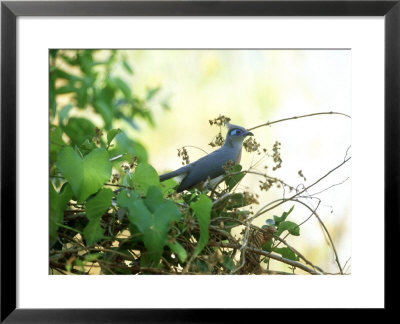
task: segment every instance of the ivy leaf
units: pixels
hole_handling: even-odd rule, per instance
[[[115,89],[121,91],[126,99],[130,99],[131,97],[131,89],[127,83],[123,80],[120,78],[116,77],[114,78],[109,78],[108,81],[109,85]]]
[[[86,204],[86,215],[89,220],[89,221],[96,220],[100,219],[102,215],[106,212],[109,207],[111,206],[113,193],[111,189],[107,188],[100,190],[96,195],[96,196],[89,200]]]
[[[156,170],[150,165],[146,163],[141,163],[136,167],[135,171],[132,176],[132,186],[134,186],[136,190],[139,194],[145,194],[150,186],[155,186],[160,187],[160,183],[158,174]]]
[[[93,106],[97,112],[101,115],[104,121],[105,125],[104,127],[107,129],[110,129],[112,125],[113,115],[113,107],[109,103],[104,100],[100,99],[98,99],[94,101]]]
[[[71,117],[68,121],[67,125],[63,128],[65,132],[71,140],[72,144],[79,145],[83,143],[86,139],[91,140],[95,133],[95,125],[90,121],[88,119],[82,118]]]
[[[146,99],[146,101],[149,101],[150,100],[159,92],[160,88],[161,87],[154,87],[156,88],[151,88],[147,90]]]
[[[102,215],[106,212],[111,205],[112,201],[113,192],[109,189],[102,189],[96,196],[88,201],[86,205],[86,215],[89,220],[89,222],[83,231],[84,237],[88,245],[92,245],[104,237],[104,230],[101,226],[100,223]]]
[[[171,201],[166,200],[151,216],[152,222],[150,227],[144,232],[144,243],[147,250],[147,253],[143,255],[142,262],[143,266],[149,266],[153,261],[156,266],[163,252],[163,248],[167,242],[167,234],[171,223],[180,219],[181,214],[179,210],[175,204]]]
[[[59,123],[60,125],[64,125],[64,121],[67,119],[69,112],[73,107],[73,105],[71,104],[66,104],[61,110],[59,114]]]
[[[264,250],[270,252],[272,251],[273,240],[271,240],[267,241],[263,246],[262,244],[262,250]]]
[[[229,191],[231,191],[241,180],[245,175],[244,171],[243,173],[238,173],[233,175],[229,175],[225,178],[225,182],[228,187]],[[235,166],[234,164],[232,171],[230,171],[230,173],[234,173],[238,172],[242,170],[242,166],[238,164],[236,164]]]
[[[283,221],[287,220],[286,219],[290,214],[293,210],[294,208],[294,204],[288,212],[286,212],[284,211],[281,216],[282,217],[274,216],[273,216],[275,224],[279,225],[279,222]]]
[[[227,255],[224,255],[223,258],[223,263],[224,267],[228,269],[230,271],[231,271],[235,268],[235,264],[231,257]]]
[[[100,189],[106,181],[110,179],[111,175],[111,165],[108,154],[104,149],[95,149],[82,159],[69,145],[60,151],[57,161],[57,167],[68,181],[78,201],[79,202],[83,202],[86,198]]]
[[[118,195],[117,202],[120,206],[126,208],[128,211],[128,216],[127,214],[128,219],[132,224],[136,225],[139,231],[143,234],[152,224],[152,214],[145,205],[144,200],[139,198],[139,196],[132,191],[128,192],[129,191],[123,191]]]
[[[161,183],[160,184],[162,192],[162,193],[164,197],[171,193],[175,191],[175,190],[172,189],[174,188],[179,184],[172,178],[167,180],[166,180]]]
[[[50,198],[49,223],[50,245],[51,246],[56,242],[58,235],[57,230],[58,232],[58,227],[57,223],[63,223],[63,213],[67,203],[73,197],[73,193],[69,184],[65,184],[61,190],[58,194],[50,181],[49,186],[49,200]]]
[[[289,221],[282,221],[284,222],[280,222],[278,227],[276,235],[278,235],[279,236],[282,232],[286,230],[291,234],[297,236],[301,235],[300,234],[300,228],[296,223]]]
[[[104,230],[100,225],[100,220],[99,222],[93,221],[89,221],[89,222],[84,229],[83,233],[87,244],[89,246],[101,240],[104,236]]]
[[[155,212],[165,201],[163,196],[162,193],[158,187],[154,186],[150,186],[147,193],[145,200],[145,203],[147,207],[151,212]]]
[[[185,262],[185,261],[187,257],[187,253],[183,246],[178,242],[175,240],[171,242],[167,242],[168,247],[177,255],[181,263]]]
[[[72,197],[73,193],[70,186],[67,184],[64,185],[59,194],[55,189],[50,181],[49,195],[50,199],[50,211],[49,215],[50,217],[49,221],[50,243],[50,247],[56,242],[58,235],[57,230],[58,232],[58,227],[57,223],[59,224],[63,222],[64,216],[64,211],[65,207]]]
[[[120,132],[122,133],[117,134],[114,139],[113,146],[109,151],[111,156],[116,156],[122,154],[129,154],[131,157],[136,156],[139,163],[146,162],[148,158],[147,153],[144,147],[139,143],[128,138],[124,132]]]
[[[193,257],[194,258],[201,252],[207,243],[209,238],[209,233],[208,229],[210,221],[210,217],[212,206],[212,201],[207,195],[201,194],[196,202],[191,203],[190,206],[194,212],[195,216],[197,217],[200,229],[200,237],[195,251]]]
[[[50,126],[49,135],[49,141],[50,139],[49,146],[49,153],[50,161],[51,163],[56,161],[57,157],[57,156],[60,151],[65,145],[64,141],[62,139],[62,133],[61,129],[57,126],[53,125]]]
[[[286,247],[280,248],[276,248],[278,247],[274,248],[273,247],[273,251],[278,253],[282,255],[284,257],[291,260],[298,261],[299,259],[299,258],[293,251]]]
[[[134,73],[133,69],[132,68],[128,62],[126,61],[128,60],[125,60],[121,63],[123,63],[123,66],[128,73],[133,75]]]
[[[111,143],[117,134],[121,133],[121,130],[119,129],[114,129],[110,130],[107,134],[107,147],[109,147]]]
[[[151,187],[148,192],[148,197],[141,199],[138,194],[132,191],[124,191],[119,194],[117,199],[117,203],[128,210],[128,219],[143,235],[143,241],[147,251],[143,255],[141,261],[143,266],[150,266],[153,262],[156,267],[163,252],[163,249],[167,242],[167,234],[171,223],[180,219],[181,213],[175,204],[171,201],[163,199],[161,191],[158,187]]]
[[[100,253],[88,253],[84,255],[84,260],[88,262],[94,262],[101,258],[102,256],[102,254]]]

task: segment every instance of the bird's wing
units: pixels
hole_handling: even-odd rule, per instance
[[[235,161],[236,159],[237,152],[224,150],[219,149],[215,151],[192,163],[193,165],[186,176],[181,183],[177,191],[179,192],[190,188],[203,181],[206,181],[209,176],[211,180],[212,179],[224,174],[223,166],[230,160]]]

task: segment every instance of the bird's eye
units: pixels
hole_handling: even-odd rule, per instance
[[[240,135],[242,134],[242,131],[238,129],[233,129],[235,130],[232,130],[230,134],[231,136]]]

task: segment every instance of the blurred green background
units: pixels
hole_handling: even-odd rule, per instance
[[[146,118],[136,118],[133,127],[129,121],[119,120],[113,124],[113,128],[120,128],[143,145],[147,151],[149,161],[160,174],[180,167],[182,160],[177,155],[177,149],[186,146],[196,146],[186,148],[192,161],[215,149],[208,145],[220,129],[209,124],[209,120],[222,115],[230,117],[232,123],[249,128],[271,121],[312,113],[334,111],[351,115],[351,52],[347,50],[119,50],[134,72],[129,74],[121,63],[111,72],[125,81],[138,97],[149,98],[146,104],[153,115],[153,127]],[[275,141],[281,142],[282,168],[272,172],[271,160],[264,160],[256,153],[242,152],[242,168],[255,170],[283,180],[294,187],[311,184],[342,162],[351,143],[351,119],[337,115],[324,115],[283,122],[267,127],[258,128],[254,132],[256,141],[270,152]],[[308,195],[323,191],[317,197],[322,200],[307,198],[303,200],[315,208],[319,203],[318,212],[331,234],[343,267],[351,255],[351,167],[348,163],[312,188]],[[337,272],[332,252],[317,220],[313,217],[301,227],[302,233],[300,237],[292,237],[292,244],[310,260],[327,271]],[[259,189],[260,176],[248,175],[241,182],[240,187],[259,195],[259,205],[252,206],[254,213],[264,205],[283,196],[287,197],[291,194],[278,187],[263,193]],[[89,110],[83,110],[73,107],[69,112],[69,116],[84,116],[92,120],[95,125],[103,126],[103,120]],[[298,203],[291,215],[296,222],[301,222],[310,216],[311,212]],[[290,208],[294,204],[290,202],[254,221],[256,225],[265,224],[265,220]],[[96,51],[97,58],[108,57],[109,51]],[[351,269],[347,263],[346,272],[350,273]],[[305,178],[299,176],[300,169]],[[66,95],[65,104],[69,101]]]

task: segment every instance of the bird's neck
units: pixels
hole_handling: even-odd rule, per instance
[[[232,149],[235,149],[240,150],[242,147],[242,142],[240,141],[233,141],[229,138],[225,140],[224,147]]]

